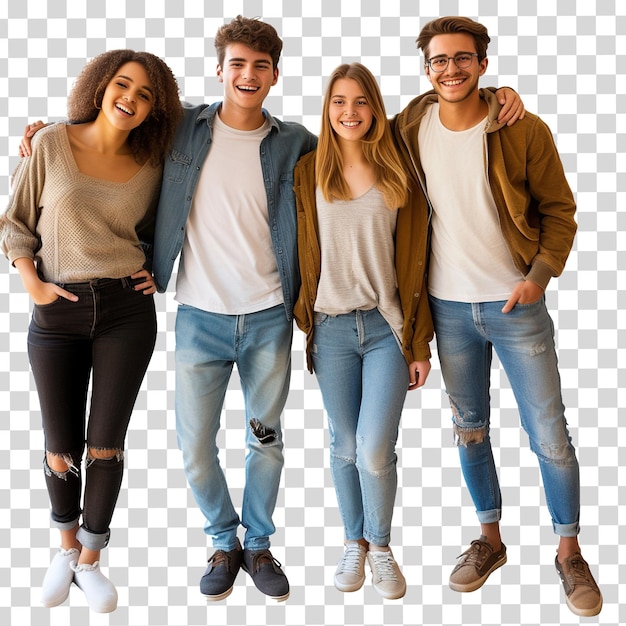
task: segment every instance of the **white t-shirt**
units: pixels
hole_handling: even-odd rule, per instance
[[[260,144],[269,131],[269,122],[254,131],[242,131],[226,126],[216,114],[214,120],[212,145],[202,168],[190,211],[177,279],[176,301],[210,312],[233,315],[250,313],[273,307],[284,301],[270,233],[266,193],[260,161]]]
[[[429,293],[439,299],[463,302],[484,302],[508,300],[514,288],[524,278],[515,266],[500,227],[499,218],[487,177],[486,159],[487,155],[484,136],[485,119],[472,128],[462,131],[450,131],[439,121],[439,104],[433,104],[421,122],[418,139],[428,194],[433,206],[431,251],[429,277]]]

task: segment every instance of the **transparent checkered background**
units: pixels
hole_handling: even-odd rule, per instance
[[[273,114],[301,122],[317,133],[325,78],[339,62],[361,60],[378,76],[391,115],[428,86],[414,42],[423,23],[444,14],[466,14],[486,24],[492,37],[489,67],[483,85],[511,85],[522,94],[528,110],[539,113],[553,129],[579,207],[577,240],[563,276],[551,284],[547,298],[556,324],[567,417],[582,467],[582,545],[603,590],[605,606],[599,617],[581,621],[606,624],[626,624],[626,449],[626,317],[626,76],[626,9],[624,0],[381,0],[106,0],[0,1],[0,201],[5,207],[20,138],[27,121],[62,119],[71,82],[88,59],[105,50],[122,47],[148,50],[166,58],[179,80],[182,94],[191,102],[218,100],[222,90],[216,79],[213,37],[218,26],[236,15],[261,16],[276,26],[285,42],[280,79],[267,101]],[[17,274],[2,258],[0,272],[0,624],[184,625],[215,624],[335,625],[452,624],[577,624],[580,620],[567,610],[553,564],[555,544],[536,461],[521,430],[509,384],[496,362],[493,373],[493,424],[504,499],[503,537],[509,548],[509,563],[492,576],[484,588],[469,595],[450,592],[446,581],[457,554],[478,534],[475,514],[461,477],[449,427],[449,412],[436,359],[426,388],[408,395],[398,448],[400,475],[391,544],[409,582],[404,600],[383,601],[368,583],[354,594],[339,594],[332,585],[334,566],[341,552],[342,530],[328,467],[328,441],[319,390],[304,366],[302,335],[295,333],[292,389],[284,416],[286,463],[275,519],[274,554],[284,565],[293,591],[284,605],[265,599],[242,572],[230,599],[207,606],[197,588],[207,555],[203,521],[185,484],[174,427],[174,303],[171,290],[156,297],[160,328],[157,347],[136,406],[127,441],[127,473],[115,517],[111,545],[102,560],[119,591],[119,609],[108,616],[90,613],[81,592],[74,587],[66,604],[51,610],[39,607],[39,588],[58,536],[49,528],[48,503],[41,466],[43,444],[36,391],[29,372],[25,341],[31,306]],[[243,477],[243,405],[235,376],[227,396],[220,438],[222,457],[236,503],[240,501]]]

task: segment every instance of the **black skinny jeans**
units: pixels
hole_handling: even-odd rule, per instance
[[[122,481],[124,440],[135,401],[154,348],[156,337],[156,316],[153,297],[134,290],[133,285],[144,279],[99,279],[88,282],[61,285],[79,297],[78,303],[61,298],[49,305],[35,306],[28,334],[28,352],[40,402],[46,451],[63,458],[70,469],[61,473],[52,471],[44,457],[44,464],[53,525],[63,531],[75,527],[81,515],[81,462],[85,447],[114,452],[112,459],[98,459],[86,456],[82,525],[77,536],[82,545],[93,550],[101,549],[108,544],[110,524]],[[92,377],[91,398],[88,422],[86,416],[90,377]]]

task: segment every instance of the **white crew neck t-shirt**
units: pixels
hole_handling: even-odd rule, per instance
[[[269,122],[254,131],[242,131],[226,126],[216,114],[214,121],[212,145],[202,168],[190,212],[176,285],[176,301],[205,311],[223,314],[239,315],[268,309],[283,302],[283,295],[270,233],[266,193],[260,161],[260,144],[269,131]]]
[[[461,302],[488,302],[508,300],[515,286],[525,278],[515,266],[500,227],[499,218],[487,177],[485,135],[486,118],[472,128],[462,131],[451,131],[442,124],[439,117],[439,104],[433,104],[421,122],[419,133],[419,147],[426,179],[427,192],[433,206],[431,251],[429,275],[429,293],[439,299]]]

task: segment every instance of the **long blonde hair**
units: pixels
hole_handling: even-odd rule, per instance
[[[373,166],[376,178],[376,185],[382,193],[388,208],[397,208],[405,204],[407,197],[407,176],[393,141],[381,93],[375,78],[365,66],[357,62],[349,64],[342,64],[331,74],[324,98],[320,133],[316,155],[316,184],[327,201],[351,199],[350,189],[343,175],[343,159],[336,135],[329,121],[329,110],[334,82],[343,78],[357,80],[372,111],[373,119],[371,127],[361,141],[362,149],[367,162]]]

